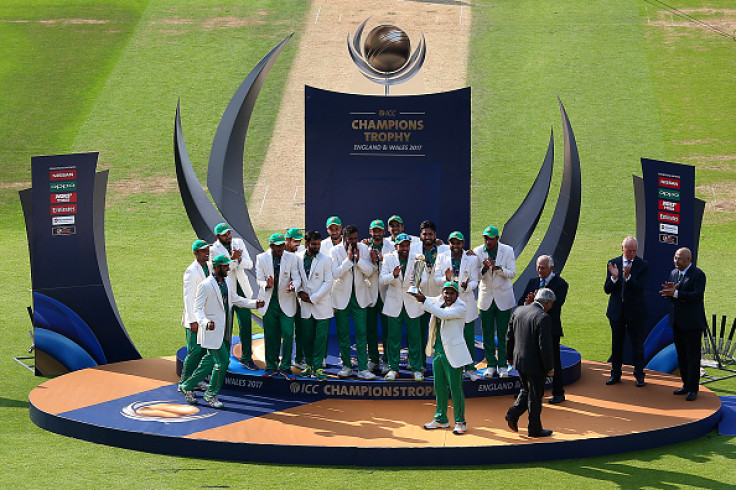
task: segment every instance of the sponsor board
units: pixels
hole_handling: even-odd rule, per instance
[[[70,205],[50,206],[50,212],[52,215],[67,214],[73,214],[77,213],[77,204],[68,204]]]
[[[51,170],[49,173],[50,177],[49,177],[51,181],[70,180],[75,180],[77,177],[77,173],[76,169],[64,169],[62,170]]]
[[[68,192],[77,190],[77,185],[76,181],[63,181],[59,182],[50,182],[50,192],[55,193]]]
[[[50,203],[52,204],[69,203],[73,203],[77,202],[77,192],[71,192],[69,193],[52,193],[50,196]]]
[[[680,212],[680,202],[675,202],[659,199],[659,209],[661,210],[673,212],[678,213]]]
[[[658,196],[660,199],[680,201],[680,192],[678,191],[674,191],[660,188],[659,190],[658,188]]]
[[[678,245],[678,237],[679,236],[670,234],[660,233],[659,235],[659,239],[660,243],[662,243],[672,245]]]
[[[56,216],[52,217],[52,224],[53,226],[60,225],[70,225],[75,223],[75,216]]]
[[[76,234],[76,227],[73,225],[68,225],[66,226],[60,226],[52,228],[52,236],[67,236]]]
[[[679,232],[679,228],[677,225],[673,225],[664,223],[659,223],[659,232],[678,234]]]
[[[673,223],[679,223],[680,219],[679,215],[670,214],[670,213],[659,212],[658,217],[659,221],[661,221]]]
[[[658,181],[658,185],[661,187],[666,187],[674,189],[680,189],[681,183],[679,178],[667,177],[659,176]]]

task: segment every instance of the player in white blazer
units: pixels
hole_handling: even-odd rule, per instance
[[[181,384],[188,379],[197,367],[206,353],[197,342],[198,323],[195,315],[194,304],[197,288],[211,273],[209,262],[209,244],[203,240],[196,240],[191,247],[195,257],[194,261],[188,266],[183,275],[183,297],[184,307],[181,324],[186,328],[186,338],[187,354],[184,360],[178,388],[181,392]],[[197,389],[206,388],[203,382]]]
[[[452,395],[455,426],[453,433],[459,435],[467,431],[465,416],[465,403],[462,385],[462,368],[471,362],[471,357],[464,338],[464,329],[466,314],[466,304],[458,298],[459,286],[455,281],[447,281],[442,288],[442,293],[439,297],[427,298],[422,293],[415,296],[418,301],[422,302],[424,310],[431,313],[428,342],[425,350],[428,356],[434,355],[433,362],[434,388],[436,399],[436,410],[433,420],[423,425],[425,429],[449,428],[448,411],[448,395]]]
[[[464,334],[468,350],[473,359],[475,351],[475,322],[479,315],[475,297],[475,291],[478,287],[479,271],[479,262],[477,256],[467,254],[464,249],[465,240],[463,234],[457,230],[449,234],[450,252],[440,256],[441,263],[437,268],[443,270],[444,280],[457,282],[459,287],[459,299],[466,304],[466,314]],[[474,360],[464,368],[467,377],[474,381],[478,379]]]
[[[367,369],[368,356],[367,337],[367,309],[371,303],[371,296],[369,278],[373,273],[375,267],[371,260],[370,252],[367,246],[358,242],[358,228],[353,225],[344,226],[342,244],[333,247],[331,251],[333,283],[332,300],[335,313],[337,336],[343,368],[337,373],[339,377],[353,376],[353,369],[351,360],[350,317],[352,316],[358,364],[358,378],[366,380],[375,379],[375,375]]]
[[[300,306],[300,302],[297,300],[297,311],[295,315],[295,324],[294,341],[295,345],[294,354],[294,366],[301,370],[305,369],[307,364],[304,361],[303,334],[302,332],[303,328],[301,320]],[[286,230],[285,235],[286,242],[285,245],[285,251],[295,253],[306,249],[302,243],[303,235],[300,229],[296,227],[292,227]]]
[[[237,294],[249,298],[253,297],[253,292],[245,271],[252,269],[254,264],[250,257],[244,242],[241,238],[233,237],[231,227],[226,223],[220,223],[213,228],[217,239],[211,247],[210,254],[211,259],[218,255],[224,255],[233,260],[228,275],[237,286]],[[252,310],[235,307],[234,312],[238,319],[240,340],[242,349],[240,362],[247,370],[257,370],[252,358]]]
[[[395,250],[393,242],[385,236],[385,226],[383,220],[377,219],[370,223],[369,230],[371,237],[362,241],[368,246],[370,251],[371,261],[375,266],[375,270],[369,278],[371,297],[371,303],[367,311],[367,336],[369,360],[368,365],[368,370],[373,371],[380,366],[379,339],[378,331],[379,317],[382,332],[381,341],[384,351],[384,361],[381,371],[384,375],[389,371],[386,355],[388,328],[388,319],[383,313],[383,309],[387,286],[380,284],[380,270],[385,256]]]
[[[389,370],[384,379],[390,381],[395,380],[398,374],[402,332],[402,326],[406,324],[407,338],[409,354],[409,368],[413,371],[415,381],[423,381],[423,370],[426,360],[421,343],[421,331],[420,318],[424,312],[422,305],[415,300],[407,291],[413,284],[413,279],[416,255],[410,252],[410,237],[405,234],[401,234],[396,237],[396,250],[385,256],[380,275],[380,284],[387,287],[383,312],[388,318],[388,348],[384,347],[389,366]],[[421,282],[426,283],[427,278],[425,269],[422,274]]]
[[[296,290],[301,286],[301,278],[299,274],[296,255],[285,251],[285,236],[279,232],[269,237],[269,249],[257,256],[256,263],[256,271],[259,288],[258,298],[264,300],[264,305],[258,310],[263,316],[263,320],[266,366],[263,376],[270,377],[278,374],[289,380],[294,379],[291,368],[294,332],[294,317],[297,309]],[[279,364],[279,352],[281,352],[281,360]]]
[[[326,222],[326,228],[328,236],[322,240],[320,251],[330,257],[330,252],[333,247],[342,243],[342,223],[339,217],[335,216],[330,216]]]
[[[298,291],[298,296],[300,304],[304,355],[306,366],[301,372],[301,376],[309,377],[313,375],[320,381],[327,379],[322,364],[326,356],[326,347],[330,321],[334,311],[332,305],[331,291],[333,283],[331,258],[320,251],[321,237],[319,231],[308,231],[305,236],[307,249],[297,252],[299,274],[301,278],[301,285]]]
[[[218,400],[217,395],[223,384],[229,363],[230,341],[232,330],[233,307],[251,308],[258,307],[262,302],[237,295],[235,283],[228,277],[228,267],[232,260],[224,255],[218,255],[211,260],[215,271],[198,286],[194,303],[194,311],[198,326],[198,343],[205,349],[212,362],[203,360],[191,376],[182,383],[182,392],[189,403],[196,404],[197,400],[193,390],[205,377],[211,373],[210,385],[204,395],[205,400],[214,408],[220,408],[224,405]]]
[[[489,378],[493,376],[498,372],[499,376],[504,377],[508,375],[505,347],[505,339],[512,310],[516,303],[511,280],[516,276],[516,266],[514,253],[512,247],[499,242],[499,229],[494,226],[488,226],[482,231],[485,244],[475,248],[474,253],[479,258],[480,277],[478,305],[480,310],[485,354],[487,362],[487,367],[484,377]],[[493,336],[497,336],[498,356],[496,356],[496,343]]]

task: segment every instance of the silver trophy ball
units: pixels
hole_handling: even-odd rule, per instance
[[[411,44],[408,35],[401,29],[393,25],[385,24],[374,27],[367,35],[364,44],[365,59],[375,70],[385,73],[392,73],[402,68],[407,62],[411,54]]]

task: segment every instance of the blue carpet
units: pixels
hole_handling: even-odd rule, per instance
[[[720,398],[722,403],[721,412],[721,417],[718,429],[720,435],[736,435],[736,396],[721,396]]]

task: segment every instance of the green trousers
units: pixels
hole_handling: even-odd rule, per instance
[[[191,391],[196,387],[199,382],[204,380],[211,373],[208,389],[205,393],[205,396],[210,397],[217,395],[223,385],[229,364],[230,342],[225,339],[219,349],[207,349],[207,353],[202,359],[194,373],[182,384],[182,390]]]
[[[421,345],[426,346],[428,339],[428,334],[429,322],[432,315],[428,312],[424,312],[422,316],[420,316],[421,334]],[[422,362],[422,366],[426,365],[426,354],[424,357],[424,362]],[[422,349],[422,353],[424,356],[425,352],[424,347]]]
[[[481,310],[480,314],[482,326],[484,349],[488,367],[505,367],[507,364],[506,351],[506,335],[512,310],[499,310],[494,300],[488,310]],[[498,341],[497,345],[498,355],[496,358],[496,344],[494,339],[497,335]]]
[[[240,359],[243,362],[252,362],[252,313],[250,309],[237,307],[231,308],[238,319],[239,329],[239,334],[241,343],[242,351]],[[238,283],[237,290],[238,295],[245,297],[239,284]]]
[[[464,330],[464,336],[468,350],[471,356],[472,362],[464,367],[467,370],[476,370],[474,357],[475,351],[475,321],[465,323]],[[505,344],[505,336],[504,338],[504,346]]]
[[[197,342],[197,334],[186,328],[186,340],[187,354],[184,360],[179,384],[181,385],[189,378],[199,365],[206,353],[206,350],[201,348],[201,347]],[[212,365],[210,364],[209,368],[211,371]]]
[[[347,306],[345,309],[335,311],[336,328],[341,360],[344,367],[352,367],[351,354],[350,332],[350,316],[352,315],[357,354],[358,370],[366,370],[368,357],[367,350],[367,308],[361,308],[358,303],[354,293],[353,293]]]
[[[421,331],[420,318],[410,318],[407,313],[404,306],[398,317],[388,317],[388,361],[390,369],[398,372],[400,356],[402,331],[404,323],[406,325],[407,339],[409,355],[409,365],[411,370],[415,372],[422,371],[423,367],[422,359],[426,359],[424,352],[424,348],[421,344]]]
[[[274,370],[278,369],[284,371],[291,369],[291,359],[293,347],[294,329],[294,318],[288,316],[281,310],[276,291],[274,291],[267,310],[263,317],[264,340],[265,346],[266,370]],[[279,352],[281,352],[281,360],[279,365]]]
[[[327,340],[330,323],[330,319],[325,319],[319,320],[312,317],[305,319],[300,319],[302,327],[303,353],[305,363],[315,369],[320,369],[326,356],[326,350]]]
[[[301,317],[301,307],[297,301],[297,308],[294,320],[295,325],[294,334],[295,350],[294,355],[295,363],[305,362],[305,356],[304,343],[305,341],[303,333],[303,320]]]
[[[462,368],[452,368],[444,353],[435,353],[433,362],[434,384],[434,388],[436,399],[436,409],[434,419],[438,422],[443,424],[448,422],[448,403],[449,395],[452,395],[454,418],[455,422],[465,422],[465,400],[464,393],[462,389]]]
[[[368,354],[370,361],[377,365],[379,364],[378,331],[378,322],[380,317],[380,321],[382,332],[382,337],[381,341],[384,351],[384,359],[386,359],[386,355],[388,332],[388,317],[382,313],[383,307],[383,303],[379,295],[376,305],[367,309],[367,332]]]

